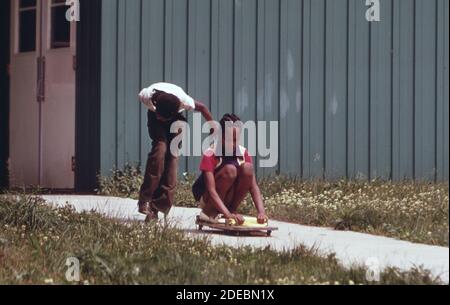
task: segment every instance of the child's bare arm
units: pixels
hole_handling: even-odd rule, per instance
[[[221,213],[227,218],[231,218],[231,214],[221,199],[216,190],[215,180],[214,175],[212,172],[204,172],[204,177],[205,181],[206,189],[209,195],[209,196],[217,210]]]
[[[195,111],[196,111],[200,112],[207,122],[213,121],[213,117],[209,110],[203,103],[196,101],[195,102]]]
[[[258,222],[260,223],[264,223],[268,220],[266,215],[262,197],[261,192],[256,180],[256,178],[254,175],[252,185],[250,189],[250,191],[256,210],[257,208],[258,216]]]

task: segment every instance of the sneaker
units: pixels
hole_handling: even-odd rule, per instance
[[[199,214],[197,219],[201,222],[203,222],[213,224],[226,224],[226,220],[224,219],[222,214],[219,214],[214,217],[211,217],[206,214],[205,214],[202,210],[200,214]]]

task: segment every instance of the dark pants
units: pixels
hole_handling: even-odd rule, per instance
[[[153,202],[159,211],[166,212],[173,206],[174,200],[175,190],[177,182],[178,157],[171,154],[170,147],[170,143],[178,134],[170,134],[170,126],[176,121],[186,121],[186,119],[180,114],[171,121],[165,122],[158,121],[154,112],[148,111],[148,129],[149,135],[152,141],[152,149],[148,156],[145,173],[144,180],[140,190],[139,204],[143,204],[147,202]]]

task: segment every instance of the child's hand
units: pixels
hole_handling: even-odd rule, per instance
[[[259,224],[266,224],[268,221],[268,217],[264,214],[266,213],[259,213],[257,217],[257,220]]]
[[[244,224],[245,220],[242,215],[236,214],[231,214],[226,218],[232,219],[236,221],[237,225],[241,225]]]

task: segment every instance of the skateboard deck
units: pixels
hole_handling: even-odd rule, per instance
[[[200,232],[205,227],[209,228],[228,233],[233,233],[240,236],[240,233],[265,233],[269,238],[273,231],[277,231],[278,229],[277,227],[269,226],[241,226],[233,225],[218,223],[214,223],[203,221],[197,216],[196,223]]]

